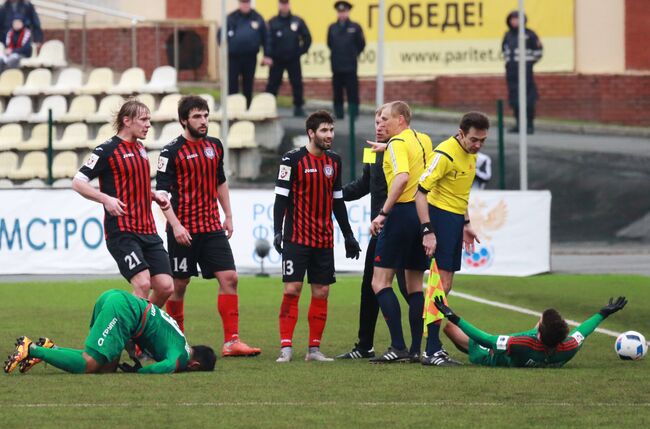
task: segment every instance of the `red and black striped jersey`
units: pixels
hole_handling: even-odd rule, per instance
[[[341,160],[339,155],[331,151],[327,151],[320,157],[313,156],[306,148],[302,147],[288,152],[282,157],[275,189],[276,194],[288,197],[289,201],[284,218],[284,241],[295,243],[317,248],[333,248],[333,224],[332,219],[333,199],[343,199],[341,180]]]
[[[117,235],[121,232],[131,232],[139,234],[156,234],[157,232],[151,207],[152,201],[152,196],[150,180],[150,166],[146,151],[141,142],[127,142],[115,136],[94,149],[85,163],[78,172],[89,179],[99,178],[100,191],[123,202],[126,206],[124,216],[113,216],[105,211],[104,225],[106,238]]]
[[[224,149],[222,143],[216,138],[207,137],[197,141],[190,141],[180,136],[163,148],[158,160],[157,189],[170,193],[173,210],[181,223],[190,233],[200,233],[222,231],[218,202],[218,187],[226,181],[223,162]]]

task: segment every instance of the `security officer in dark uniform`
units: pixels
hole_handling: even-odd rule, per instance
[[[509,103],[513,110],[515,118],[517,122],[515,127],[511,128],[510,132],[519,132],[519,102],[518,87],[519,73],[518,32],[519,22],[518,11],[513,11],[507,17],[506,22],[509,30],[505,33],[502,44],[502,51],[504,56],[506,72],[506,78],[508,90],[508,97]],[[525,28],[526,66],[527,120],[527,134],[534,134],[535,104],[538,98],[537,88],[534,81],[533,68],[534,64],[542,58],[543,52],[543,48],[539,38],[533,30]]]
[[[239,8],[227,16],[228,64],[229,94],[239,93],[239,81],[240,75],[242,80],[242,92],[247,101],[247,107],[251,103],[257,55],[261,45],[265,54],[262,65],[271,65],[272,61],[268,55],[269,47],[266,24],[262,16],[251,7],[250,0],[239,0]]]
[[[282,78],[285,70],[287,70],[293,94],[294,116],[305,117],[303,91],[303,84],[300,57],[308,51],[312,41],[309,30],[302,18],[291,14],[289,0],[279,0],[279,14],[271,19],[268,26],[271,49],[270,53],[273,63],[270,69],[266,92],[276,95],[282,83]]]
[[[338,14],[337,22],[330,25],[328,32],[327,42],[331,52],[331,59],[334,111],[338,119],[344,118],[343,95],[343,89],[345,88],[350,111],[353,117],[357,116],[359,105],[359,88],[357,72],[357,63],[358,57],[365,47],[365,40],[361,26],[348,18],[352,5],[346,1],[338,1],[334,4]]]
[[[374,268],[374,261],[377,237],[372,235],[367,247],[361,289],[359,317],[358,341],[350,351],[336,356],[337,359],[367,359],[375,356],[373,345],[376,323],[379,311],[379,306],[371,284]],[[343,187],[343,197],[345,201],[357,200],[370,193],[371,201],[370,219],[374,219],[382,208],[387,196],[387,185],[383,167],[383,160],[384,152],[373,153],[370,149],[364,149],[368,154],[364,156],[364,164],[362,176]],[[376,137],[377,142],[386,142],[388,138],[383,129],[378,127],[378,118],[384,106],[377,110],[375,117]],[[404,270],[398,270],[396,274],[398,284],[400,291],[406,300],[408,300]]]

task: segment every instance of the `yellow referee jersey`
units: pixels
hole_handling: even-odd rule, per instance
[[[419,180],[419,185],[428,192],[427,200],[429,204],[444,210],[463,215],[467,209],[471,186],[475,176],[476,166],[476,154],[471,154],[465,151],[458,140],[454,136],[441,143],[434,149],[433,158]]]
[[[403,192],[396,202],[401,203],[414,201],[419,179],[432,157],[433,151],[433,145],[428,135],[417,132],[409,128],[389,140],[383,162],[383,168],[385,175],[388,189],[389,191],[395,176],[401,173],[409,173],[409,178],[406,186]]]

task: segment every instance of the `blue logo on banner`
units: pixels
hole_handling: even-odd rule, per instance
[[[69,249],[73,240],[80,239],[85,247],[92,250],[96,249],[103,243],[103,223],[93,216],[82,221],[71,218],[54,218],[46,219],[35,217],[27,220],[0,218],[0,251],[20,251],[27,249],[38,251],[46,249]]]

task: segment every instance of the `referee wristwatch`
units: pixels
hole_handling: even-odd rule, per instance
[[[387,217],[389,213],[390,212],[385,212],[382,207],[382,210],[381,208],[378,214],[382,216]]]

